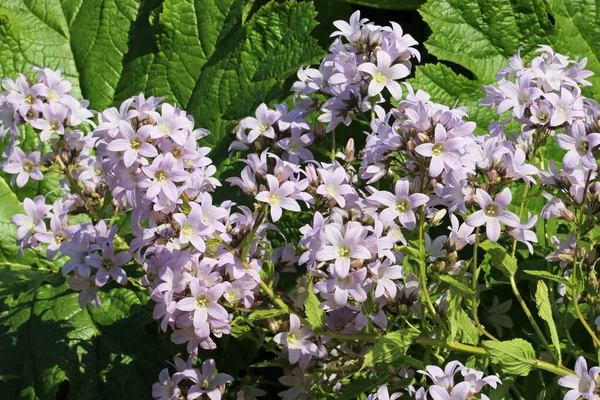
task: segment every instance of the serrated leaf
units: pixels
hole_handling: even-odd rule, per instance
[[[392,364],[399,363],[412,343],[414,338],[419,335],[419,331],[411,328],[405,328],[399,330],[387,333],[376,341],[372,349],[371,349],[365,354],[362,368],[370,367],[380,363]]]
[[[121,100],[141,91],[148,95],[165,96],[167,100],[184,108],[204,127],[212,131],[212,135],[203,139],[203,144],[212,146],[211,159],[224,159],[229,143],[233,137],[231,130],[235,120],[253,113],[255,108],[262,102],[267,102],[289,91],[289,87],[283,87],[282,83],[285,78],[292,75],[299,66],[317,62],[324,53],[309,34],[316,24],[314,6],[307,2],[267,3],[242,24],[244,0],[165,0],[156,25],[150,29],[155,33],[153,39],[156,45],[154,50],[128,58],[118,88],[117,98]],[[140,37],[139,42],[147,41],[148,37]],[[182,21],[195,22],[183,25]]]
[[[482,344],[487,351],[492,362],[497,364],[501,367],[503,372],[514,375],[527,376],[531,370],[536,359],[535,352],[531,344],[523,339],[515,339],[501,342],[487,341],[483,341]]]
[[[538,270],[524,270],[523,273],[540,278],[543,278],[548,279],[557,283],[566,285],[568,287],[570,286],[568,280],[561,276],[558,276],[546,271]]]
[[[325,329],[325,311],[319,307],[320,302],[314,293],[312,281],[308,284],[308,295],[305,301],[304,306],[305,313],[313,331],[317,334],[322,333]]]
[[[58,0],[4,0],[0,5],[0,76],[13,76],[17,73],[28,71],[31,66],[43,66],[55,69],[60,68],[64,76],[72,81],[74,94],[89,99],[93,108],[104,108],[112,103],[115,89],[121,75],[123,58],[128,48],[129,33],[138,11],[139,2],[135,0],[106,0],[102,1]]]
[[[441,281],[447,283],[453,287],[457,289],[465,295],[469,296],[473,296],[473,291],[468,286],[452,277],[448,275],[441,275],[437,278]]]
[[[0,353],[0,374],[18,376],[18,378],[0,382],[0,390],[5,398],[28,398],[55,399],[62,382],[67,382],[69,398],[88,399],[109,398],[113,399],[144,398],[148,396],[150,386],[170,356],[158,341],[146,334],[145,325],[151,320],[151,309],[146,306],[149,296],[124,288],[116,288],[99,294],[104,308],[98,309],[91,306],[81,311],[78,302],[78,294],[69,288],[60,274],[25,266],[3,266],[0,283],[0,333],[4,344]],[[11,274],[19,277],[18,282],[5,280]],[[7,294],[16,288],[25,289],[24,283],[27,289],[12,294]]]
[[[246,322],[250,324],[254,322],[286,314],[287,313],[283,310],[279,309],[274,309],[270,310],[262,310],[259,312],[251,312],[249,316],[247,317]]]
[[[490,256],[492,265],[497,268],[501,270],[505,275],[509,277],[514,276],[517,271],[517,260],[512,255],[508,254],[507,250],[499,244],[489,242],[485,242],[480,245]]]
[[[424,4],[425,0],[341,0],[349,3],[366,7],[370,7],[374,8],[392,10],[413,10],[419,7]]]
[[[469,120],[477,122],[479,132],[484,131],[491,121],[489,111],[478,103],[483,95],[481,85],[495,82],[495,74],[505,65],[508,58],[517,52],[520,45],[526,45],[521,54],[526,62],[540,44],[551,45],[556,52],[575,58],[588,57],[587,68],[596,74],[589,79],[595,87],[584,89],[584,95],[591,96],[600,81],[600,35],[597,10],[600,6],[599,1],[573,0],[429,0],[418,10],[433,32],[425,43],[427,50],[438,59],[456,64],[468,71],[468,77],[454,73],[441,64],[418,67],[416,77],[411,82],[415,87],[430,91],[433,101],[451,104],[458,99],[460,105],[468,105]]]
[[[557,352],[560,353],[560,343],[556,326],[553,318],[552,309],[549,296],[548,287],[543,281],[539,280],[537,284],[537,288],[535,296],[536,303],[538,310],[539,315],[547,324],[550,332],[552,344],[553,344]]]
[[[448,298],[448,312],[447,310],[448,323],[450,330],[450,335],[449,340],[467,344],[477,344],[479,337],[479,331],[464,309],[461,301],[464,296],[456,288],[451,288]]]
[[[274,264],[269,260],[265,260],[259,272],[261,279],[267,286],[272,287],[274,282],[275,274]]]
[[[399,246],[398,251],[404,254],[404,255],[414,259],[415,260],[419,260],[420,258],[420,254],[418,250],[408,246]]]

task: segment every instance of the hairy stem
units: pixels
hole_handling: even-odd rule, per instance
[[[443,340],[420,336],[414,339],[413,342],[426,346],[432,346],[439,347],[479,356],[487,356],[488,354],[485,348],[451,342],[447,342]],[[533,367],[551,372],[558,375],[562,376],[575,375],[575,372],[567,368],[540,360],[535,360],[530,362]]]
[[[479,320],[477,312],[478,296],[478,263],[477,256],[480,240],[480,228],[477,226],[475,234],[475,240],[473,254],[472,287],[471,309],[472,313],[472,318],[479,330],[479,331],[490,339],[499,343],[499,339],[498,339],[486,330]]]

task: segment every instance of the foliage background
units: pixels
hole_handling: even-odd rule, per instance
[[[477,122],[481,133],[496,116],[477,104],[482,96],[481,85],[492,82],[496,73],[523,43],[525,59],[539,44],[549,44],[562,54],[588,56],[588,68],[597,73],[591,80],[596,86],[600,81],[600,28],[597,22],[599,1],[571,0],[411,0],[316,0],[310,2],[242,0],[4,0],[0,1],[0,76],[13,76],[35,64],[60,69],[74,83],[73,93],[91,101],[90,107],[100,111],[142,91],[147,95],[165,96],[167,101],[180,105],[195,117],[197,126],[214,132],[204,143],[213,147],[212,157],[224,177],[233,173],[235,158],[228,158],[226,153],[235,121],[253,112],[259,103],[285,100],[297,67],[317,62],[329,46],[333,20],[346,19],[358,8],[364,16],[382,25],[394,20],[419,41],[423,59],[410,83],[429,92],[435,101],[469,106],[469,118]],[[58,270],[62,261],[46,261],[43,252],[29,251],[18,258],[10,216],[20,212],[19,200],[40,193],[55,197],[58,177],[48,176],[39,184],[14,192],[5,181],[0,180],[0,392],[2,398],[45,399],[126,399],[148,398],[150,387],[172,356],[184,350],[171,344],[152,319],[152,306],[145,291],[131,284],[124,288],[113,287],[100,293],[104,308],[79,310],[76,293],[69,290]],[[210,353],[222,371],[243,378],[249,366],[265,358],[251,342],[228,337],[220,341],[218,351]],[[264,375],[275,381],[280,374],[278,367],[264,367]],[[38,146],[37,138],[29,134],[24,141],[24,150]],[[555,389],[534,387],[531,393],[549,393]],[[523,281],[523,290],[531,300],[530,282]],[[539,210],[541,204],[533,202],[526,205],[531,211]],[[339,135],[360,135],[354,127]],[[128,274],[137,279],[136,271],[129,269]],[[516,312],[513,320],[526,320]],[[121,221],[124,233],[128,230],[126,221]]]

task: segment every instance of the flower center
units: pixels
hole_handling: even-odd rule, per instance
[[[53,121],[50,125],[50,129],[53,131],[57,131],[59,129],[60,125],[61,124],[57,121]]]
[[[167,134],[169,134],[170,130],[167,124],[163,123],[160,123],[159,125],[159,129],[162,133]]]
[[[142,144],[141,140],[137,138],[135,138],[131,140],[129,144],[131,149],[134,150],[138,150],[141,148]]]
[[[410,208],[410,203],[408,199],[402,199],[400,200],[399,200],[396,206],[397,211],[403,213],[409,210]]]
[[[192,235],[193,234],[193,230],[192,227],[188,226],[189,225],[184,225],[181,230],[184,236],[188,237]]]
[[[179,159],[182,157],[183,153],[182,149],[180,148],[176,148],[171,151],[173,152],[171,152],[174,158]]]
[[[335,195],[336,191],[335,188],[330,185],[326,185],[326,192],[330,195],[332,196]]]
[[[384,83],[386,80],[386,76],[382,73],[379,72],[374,75],[374,77],[375,81],[380,84]]]
[[[538,121],[541,121],[539,122],[543,123],[547,122],[549,117],[548,113],[545,112],[541,112],[537,117]]]
[[[295,333],[294,332],[290,332],[287,337],[287,341],[289,345],[291,345],[295,344],[298,340]]]
[[[167,172],[162,170],[158,170],[155,174],[155,180],[159,183],[161,183],[165,181],[167,177]]]
[[[494,204],[493,203],[485,206],[484,211],[485,215],[489,216],[490,217],[496,217],[498,213],[498,207]]]
[[[32,105],[34,103],[35,99],[36,98],[32,95],[30,94],[25,96],[24,103],[27,105]]]
[[[208,305],[208,300],[206,297],[202,296],[197,299],[197,306],[202,309],[207,309]]]
[[[442,143],[437,143],[433,145],[432,150],[432,154],[435,156],[439,156],[441,153],[442,155],[443,149],[444,147]]]
[[[589,141],[586,139],[582,139],[579,145],[579,151],[584,154],[585,154],[589,151],[590,147]]]
[[[57,98],[58,97],[56,92],[54,90],[50,90],[49,92],[48,90],[48,97],[51,101],[55,101]]]
[[[31,108],[27,111],[26,116],[26,118],[29,119],[33,119],[37,116],[37,112],[32,108]]]
[[[265,124],[263,124],[259,126],[259,131],[262,132],[267,132],[265,131],[269,130],[270,126]]]
[[[29,174],[33,172],[34,168],[34,165],[32,161],[28,160],[26,160],[23,164],[23,166],[22,167],[25,172]]]
[[[271,204],[275,206],[279,204],[279,198],[274,194],[269,194],[268,199]]]
[[[113,266],[113,263],[111,259],[104,259],[102,264],[102,268],[106,270],[110,270]]]
[[[62,244],[65,240],[65,239],[64,235],[59,233],[59,234],[56,235],[54,239],[57,244]]]
[[[342,247],[338,249],[338,257],[341,258],[348,258],[351,252],[350,248],[346,247]]]

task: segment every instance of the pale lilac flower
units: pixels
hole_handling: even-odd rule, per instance
[[[581,98],[579,89],[576,88],[575,94],[563,86],[560,91],[560,96],[555,93],[545,93],[544,97],[554,106],[555,110],[551,118],[550,123],[551,126],[559,126],[565,123],[571,124],[576,120],[580,120],[584,118],[583,102]]]
[[[279,220],[282,214],[282,209],[299,212],[301,210],[299,205],[296,201],[289,197],[291,195],[296,191],[294,182],[287,181],[280,185],[278,179],[274,176],[270,174],[266,176],[270,190],[261,192],[256,195],[256,200],[269,204],[272,219],[274,223]]]
[[[109,142],[106,148],[110,151],[123,152],[123,160],[125,167],[130,167],[138,160],[140,156],[153,158],[157,156],[158,152],[155,147],[146,141],[149,137],[152,129],[151,125],[146,125],[134,131],[130,123],[128,122],[120,121],[119,126],[119,132],[122,138],[119,138]]]
[[[34,128],[42,130],[40,134],[40,141],[46,141],[55,133],[60,135],[64,134],[64,128],[63,123],[67,116],[68,108],[59,103],[54,103],[50,104],[44,104],[42,112],[44,117],[30,122]]]
[[[390,298],[395,299],[397,292],[397,286],[394,280],[398,280],[404,276],[404,267],[397,265],[392,265],[392,259],[385,259],[383,263],[377,261],[373,266],[369,265],[369,268],[376,276],[372,278],[376,284],[374,295],[377,298],[383,297],[386,291]]]
[[[359,70],[373,76],[368,87],[368,94],[370,98],[378,94],[385,88],[387,88],[395,99],[399,100],[402,96],[402,90],[400,84],[396,80],[403,78],[409,75],[410,73],[409,69],[403,64],[397,64],[391,67],[392,60],[389,54],[382,50],[376,52],[377,61],[377,65],[369,62],[359,65]]]
[[[301,356],[306,360],[304,364],[301,361],[300,366],[304,371],[312,356],[319,356],[319,351],[317,345],[308,340],[314,335],[309,327],[302,327],[298,316],[294,314],[290,314],[290,324],[288,332],[279,332],[273,339],[274,342],[284,346],[288,353],[289,363],[294,364],[300,360]]]
[[[240,177],[233,177],[225,179],[233,186],[237,186],[242,189],[245,194],[256,196],[258,188],[256,181],[255,176],[252,170],[248,165],[242,171]]]
[[[517,148],[513,155],[509,153],[506,161],[506,165],[508,165],[505,175],[510,178],[514,181],[521,179],[529,185],[531,183],[535,184],[535,180],[529,175],[537,175],[539,171],[536,167],[530,164],[525,164],[526,158],[525,152],[521,148]]]
[[[44,221],[52,207],[52,206],[45,204],[45,197],[41,195],[37,195],[33,200],[29,198],[25,198],[23,202],[23,207],[26,214],[16,214],[11,217],[11,221],[16,225],[17,228],[16,237],[18,241],[24,238],[33,230],[44,232],[46,229]]]
[[[354,192],[354,191],[351,185],[347,184],[348,180],[348,176],[343,167],[338,167],[332,172],[322,168],[317,169],[323,183],[317,188],[317,193],[335,200],[340,207],[345,207],[345,199],[343,196]]]
[[[445,366],[444,370],[437,366],[430,365],[425,367],[425,371],[419,369],[417,372],[429,377],[434,383],[436,385],[444,391],[444,392],[449,393],[452,389],[454,385],[454,376],[458,370],[460,370],[464,367],[462,363],[458,361],[451,361]]]
[[[572,221],[575,216],[573,212],[569,210],[561,199],[557,197],[554,197],[550,194],[544,191],[542,194],[546,199],[551,200],[542,208],[540,216],[545,219],[555,218],[560,219],[564,219],[568,221]]]
[[[369,395],[366,400],[395,400],[401,397],[403,393],[397,392],[399,393],[394,393],[390,396],[387,386],[388,385],[383,385],[378,389],[377,393]]]
[[[535,215],[518,227],[514,228],[508,230],[508,234],[520,242],[525,244],[531,254],[535,253],[533,247],[530,243],[537,243],[538,241],[536,233],[532,229],[535,225],[539,216]]]
[[[465,145],[464,139],[460,137],[448,138],[446,130],[443,125],[438,123],[435,128],[434,134],[435,136],[434,143],[426,143],[416,146],[415,151],[420,155],[431,158],[429,169],[429,173],[431,177],[436,177],[441,174],[444,168],[449,169],[455,168],[459,163],[459,157],[460,151]]]
[[[514,116],[519,119],[523,117],[525,110],[528,108],[532,101],[537,99],[544,93],[538,88],[531,85],[532,76],[528,74],[523,74],[517,79],[517,83],[514,83],[508,80],[504,81],[498,88],[505,97],[505,98],[498,106],[497,113],[500,114],[512,108]]]
[[[274,138],[275,132],[272,126],[277,122],[281,115],[279,111],[269,109],[264,102],[256,109],[255,117],[257,118],[249,117],[245,118],[241,123],[243,127],[250,130],[248,134],[248,141],[251,142],[255,141],[261,135],[268,138]]]
[[[177,108],[165,102],[161,107],[161,113],[155,112],[149,112],[154,117],[156,124],[152,126],[151,130],[150,137],[154,139],[168,137],[172,139],[176,144],[183,145],[186,143],[189,133],[193,128],[193,123]]]
[[[364,241],[368,233],[366,229],[358,224],[349,224],[346,229],[344,235],[337,226],[329,225],[325,226],[323,233],[323,238],[328,244],[318,251],[315,256],[317,261],[324,261],[335,260],[334,269],[339,276],[343,277],[347,276],[350,269],[350,260],[353,258],[367,260],[372,258],[371,252],[364,246],[360,244],[365,242]]]
[[[570,169],[574,169],[580,164],[589,169],[597,170],[597,163],[592,150],[600,144],[600,133],[594,133],[586,134],[583,123],[574,123],[571,130],[573,136],[562,134],[556,134],[555,138],[559,147],[567,151],[562,161],[564,166]]]
[[[438,385],[433,385],[429,387],[429,394],[433,400],[468,400],[471,396],[471,384],[468,382],[461,382],[456,385],[452,387],[450,393],[442,387]]]
[[[184,245],[190,243],[198,250],[202,252],[205,251],[205,237],[215,231],[213,227],[212,227],[203,220],[201,206],[194,202],[190,202],[191,210],[188,216],[182,213],[177,213],[173,215],[173,219],[180,225],[180,235],[179,237],[180,243]]]
[[[481,189],[477,189],[476,194],[476,198],[481,210],[476,211],[467,218],[466,223],[473,227],[478,227],[485,224],[487,237],[492,242],[497,242],[500,236],[501,229],[500,222],[508,226],[514,228],[520,225],[519,218],[513,213],[504,209],[511,203],[512,195],[509,188],[505,188],[501,193],[497,195],[494,201],[487,192]]]
[[[78,303],[81,309],[85,309],[87,305],[88,301],[94,306],[101,309],[102,305],[98,296],[98,292],[99,286],[96,285],[96,278],[94,274],[86,278],[76,275],[77,276],[67,278],[67,282],[70,288],[77,291],[80,291],[78,298]]]
[[[127,282],[127,277],[121,266],[131,260],[132,257],[130,253],[126,252],[122,252],[115,254],[115,249],[111,240],[103,239],[98,245],[102,254],[95,253],[85,256],[84,261],[91,266],[99,269],[96,275],[96,285],[100,287],[106,284],[110,275],[118,284],[125,285]]]
[[[365,18],[361,19],[360,16],[360,10],[356,10],[351,16],[349,22],[341,20],[337,20],[332,23],[339,30],[334,32],[329,36],[333,37],[336,36],[342,36],[346,37],[350,41],[356,40],[360,33],[362,25],[366,23],[369,20]]]
[[[366,277],[367,270],[364,268],[350,273],[343,277],[339,276],[334,269],[332,274],[332,278],[322,281],[317,282],[314,287],[322,293],[325,294],[333,294],[335,304],[339,307],[345,307],[348,302],[348,298],[351,297],[356,301],[360,303],[366,301],[367,295],[362,285]]]
[[[195,329],[200,329],[208,322],[209,318],[219,320],[228,319],[228,313],[218,302],[224,292],[225,287],[221,284],[217,284],[211,288],[207,288],[204,283],[200,284],[199,280],[195,279],[190,282],[189,286],[191,293],[191,297],[185,297],[177,303],[177,309],[193,313],[193,325]]]
[[[413,209],[425,204],[430,200],[427,195],[419,193],[409,194],[409,181],[405,177],[396,182],[394,195],[386,191],[379,191],[370,196],[370,199],[386,207],[379,215],[379,219],[383,224],[388,224],[397,219],[406,228],[411,230],[416,227],[416,217]]]
[[[195,384],[190,387],[186,399],[193,400],[205,394],[210,400],[221,400],[221,392],[219,387],[233,381],[233,377],[227,374],[221,373],[216,373],[216,367],[213,359],[208,359],[203,362],[201,372],[195,369],[184,371],[185,376],[192,380]]]
[[[298,163],[302,161],[310,160],[314,158],[312,152],[305,147],[309,146],[313,141],[313,136],[309,133],[302,135],[293,133],[291,137],[282,139],[277,142],[278,146],[287,152],[288,156],[287,157],[288,161],[292,163]]]
[[[598,398],[596,391],[600,377],[600,367],[592,367],[588,372],[587,363],[584,357],[580,356],[577,360],[575,366],[576,375],[571,375],[563,377],[558,380],[559,385],[570,389],[565,396],[563,400],[575,400],[580,398],[594,400]]]
[[[38,181],[43,179],[43,173],[39,170],[38,165],[39,164],[41,155],[39,151],[36,151],[26,154],[17,146],[13,146],[11,153],[6,163],[3,168],[4,172],[17,176],[12,178],[15,179],[18,187],[23,187],[28,181],[30,179]]]
[[[175,159],[171,153],[155,157],[151,165],[143,166],[142,170],[147,178],[143,179],[138,183],[139,187],[146,189],[146,196],[151,200],[160,193],[164,193],[167,198],[175,203],[179,197],[179,193],[175,183],[185,181],[189,175]]]
[[[160,372],[159,376],[159,380],[152,385],[152,397],[156,400],[178,400],[182,398],[182,394],[181,389],[177,386],[183,377],[181,374],[176,374],[172,379],[169,373],[167,367]]]

